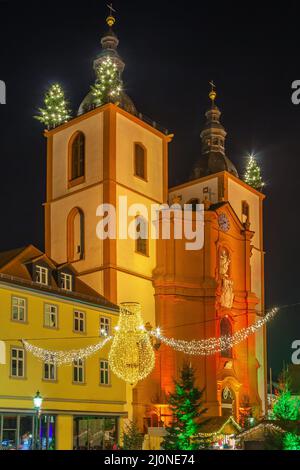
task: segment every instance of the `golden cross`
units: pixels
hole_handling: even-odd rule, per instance
[[[116,13],[116,11],[113,7],[113,6],[112,2],[111,4],[107,4],[108,9],[109,7],[110,12],[110,16],[113,16],[113,12]]]

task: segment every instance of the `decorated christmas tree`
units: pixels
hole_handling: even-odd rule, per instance
[[[123,450],[142,450],[142,449],[144,438],[143,434],[141,433],[140,432],[135,422],[131,421],[126,427],[123,434]]]
[[[261,169],[257,163],[254,155],[249,155],[246,170],[244,177],[244,181],[249,185],[255,189],[259,191],[261,191],[265,185],[265,184],[262,179],[261,173]]]
[[[45,94],[44,103],[45,107],[39,109],[39,115],[34,117],[38,120],[44,124],[47,129],[51,129],[56,127],[66,122],[71,118],[71,114],[68,102],[66,101],[64,92],[61,86],[55,82]]]
[[[280,388],[278,396],[273,408],[273,415],[276,420],[280,422],[280,426],[286,431],[281,436],[277,436],[278,447],[277,448],[285,450],[300,450],[300,436],[298,423],[300,419],[300,402],[299,398],[292,395],[290,389],[290,379],[287,371],[283,371],[280,378]]]
[[[288,383],[285,383],[278,396],[273,408],[273,414],[276,419],[284,422],[300,420],[300,402],[299,398],[292,396],[289,387]]]
[[[201,426],[199,422],[200,417],[208,410],[202,408],[202,398],[204,390],[199,390],[195,385],[195,372],[191,366],[185,364],[181,371],[181,376],[180,380],[175,382],[175,392],[169,395],[168,402],[172,412],[172,424],[166,428],[167,433],[162,443],[163,450],[194,450],[198,449],[202,442],[198,435],[200,431]]]
[[[93,102],[96,107],[101,106],[105,104],[110,102],[117,103],[121,93],[123,85],[120,76],[117,66],[113,60],[108,56],[101,64],[97,71],[97,78],[95,84],[91,87],[92,91],[93,98]]]

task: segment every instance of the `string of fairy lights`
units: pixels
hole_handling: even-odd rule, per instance
[[[100,330],[101,341],[83,348],[77,349],[55,351],[33,345],[31,341],[38,341],[38,339],[20,339],[26,351],[30,353],[39,360],[53,363],[57,365],[66,365],[89,358],[105,347],[108,343],[112,342],[108,356],[111,369],[117,376],[128,383],[133,384],[147,377],[153,370],[155,363],[154,343],[156,339],[157,344],[163,344],[187,355],[196,356],[209,356],[232,348],[252,335],[273,319],[280,310],[292,306],[286,305],[279,308],[274,308],[250,326],[241,329],[230,335],[199,340],[188,341],[164,336],[160,328],[148,331],[143,324],[140,305],[133,303],[121,304],[119,320],[113,335],[109,335],[105,330]]]
[[[246,339],[260,329],[278,313],[279,309],[274,307],[268,314],[250,326],[237,331],[234,334],[226,336],[216,337],[200,340],[195,340],[189,341],[183,340],[179,340],[172,338],[168,338],[162,335],[160,328],[158,328],[150,333],[154,337],[161,342],[174,349],[187,355],[204,356],[212,355],[225,350],[229,350]]]
[[[41,348],[33,345],[26,340],[22,340],[25,350],[30,353],[35,357],[40,360],[44,362],[51,363],[58,365],[64,365],[71,364],[77,361],[86,359],[97,353],[99,351],[104,348],[107,343],[112,340],[112,337],[106,337],[101,341],[94,345],[91,345],[85,348],[69,350],[65,351],[55,351]]]

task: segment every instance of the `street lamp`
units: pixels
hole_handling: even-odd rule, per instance
[[[33,400],[34,408],[36,412],[35,416],[34,437],[34,450],[38,450],[40,446],[39,433],[40,435],[40,421],[41,409],[43,401],[43,397],[41,395],[39,391],[38,390]]]

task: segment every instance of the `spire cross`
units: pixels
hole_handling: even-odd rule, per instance
[[[216,89],[216,87],[213,81],[209,82],[209,84],[210,84],[212,88],[211,87],[211,92],[209,94],[209,98],[211,99],[212,103],[213,106],[215,101],[215,100],[217,96]]]
[[[116,13],[116,11],[113,7],[113,6],[112,2],[111,4],[107,4],[108,9],[109,7],[110,12],[110,16],[113,16],[113,12]]]
[[[216,87],[213,81],[213,80],[208,83],[211,85],[212,89],[211,91],[215,91]]]

